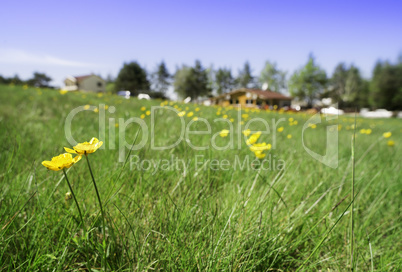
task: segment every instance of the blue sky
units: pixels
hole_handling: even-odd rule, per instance
[[[266,60],[276,62],[279,68],[292,73],[306,63],[309,54],[313,52],[317,62],[330,76],[338,62],[353,63],[361,69],[363,76],[370,77],[375,62],[379,59],[395,61],[402,52],[402,1],[235,1],[222,0],[188,1],[118,1],[12,1],[3,1],[0,13],[0,75],[9,76],[16,74],[25,79],[30,77],[34,71],[44,72],[54,79],[53,84],[61,86],[64,76],[97,73],[105,77],[109,74],[116,76],[123,63],[136,60],[149,71],[153,71],[161,60],[165,61],[171,73],[183,64],[192,65],[197,58],[206,67],[228,67],[236,74],[246,60],[250,62],[254,75],[259,74]]]

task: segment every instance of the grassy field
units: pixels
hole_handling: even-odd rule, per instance
[[[60,92],[56,90],[42,90],[18,86],[0,86],[0,271],[71,271],[82,270],[135,271],[154,270],[177,271],[293,271],[347,271],[353,268],[357,271],[402,271],[401,194],[402,190],[401,149],[402,120],[356,119],[354,183],[355,200],[352,206],[352,141],[354,117],[341,117],[304,129],[304,143],[307,149],[325,155],[327,127],[338,132],[338,167],[331,168],[310,157],[302,143],[303,126],[312,115],[274,111],[249,111],[157,101],[148,101],[105,95]],[[80,220],[77,207],[68,194],[69,190],[62,171],[49,171],[40,163],[64,152],[63,147],[73,147],[67,140],[65,125],[70,113],[77,107],[83,109],[71,120],[71,135],[79,143],[96,137],[104,142],[102,148],[88,155],[105,212],[105,229],[97,197],[85,158],[66,170],[83,215],[84,227]],[[259,142],[273,145],[266,152],[266,165],[260,165],[246,144],[247,139],[241,132],[250,120],[268,120],[270,134],[260,136]],[[156,146],[174,144],[183,128],[179,115],[170,108],[182,112],[184,123],[190,130],[208,131],[206,120],[211,124],[211,133],[193,134],[173,147],[163,150],[152,149],[152,137]],[[122,144],[133,142],[138,131],[136,144],[143,143],[143,147],[132,151],[127,163],[123,162],[131,149]],[[251,131],[265,130],[261,122],[252,122]],[[351,263],[352,221],[354,226],[353,253],[355,264]],[[164,106],[147,116],[151,106]],[[224,129],[230,130],[225,138],[218,134]],[[236,164],[239,160],[243,163],[248,158],[243,168]],[[388,139],[383,136],[387,131],[393,134]],[[213,121],[224,117],[229,122]],[[271,124],[273,120],[279,123],[275,129]],[[224,146],[233,142],[233,146],[224,150]],[[206,147],[197,151],[193,145]],[[148,128],[148,135],[144,134],[144,127]],[[135,123],[128,124],[132,116]],[[140,130],[139,119],[144,122]]]

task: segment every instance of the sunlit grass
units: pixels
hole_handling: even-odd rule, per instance
[[[4,270],[44,271],[53,270],[102,269],[102,259],[105,253],[107,270],[124,271],[159,269],[179,271],[231,270],[236,271],[292,271],[304,264],[305,271],[342,271],[350,269],[350,210],[352,190],[350,183],[352,173],[351,140],[355,125],[353,116],[309,126],[304,133],[304,145],[319,154],[325,153],[327,126],[334,125],[339,131],[339,167],[333,170],[308,156],[302,144],[302,127],[311,115],[273,111],[238,111],[234,109],[167,102],[130,99],[115,96],[77,93],[61,93],[55,90],[33,89],[20,86],[0,86],[0,234],[0,267]],[[400,266],[401,230],[401,119],[373,120],[357,118],[355,143],[354,258],[355,266],[361,271],[395,271]],[[104,148],[89,158],[105,214],[101,215],[98,198],[85,159],[67,170],[67,175],[81,209],[87,232],[85,233],[74,202],[65,196],[70,190],[62,172],[49,171],[41,165],[42,161],[64,152],[63,147],[72,147],[65,138],[65,121],[71,110],[81,105],[86,110],[78,113],[72,121],[72,135],[78,143],[96,137],[104,142]],[[149,126],[152,117],[156,120],[154,145],[158,146],[174,144],[181,129],[179,113],[192,130],[208,131],[204,118],[211,124],[211,134],[189,136],[192,145],[210,147],[204,150],[196,150],[183,141],[172,149],[153,151],[149,139],[140,150],[133,150],[131,154],[143,161],[182,159],[187,164],[164,170],[141,167],[132,160],[122,170],[123,162],[119,162],[119,146],[122,140],[131,144],[139,131],[137,143],[145,137],[134,122],[124,130],[124,123],[133,116],[141,119]],[[202,166],[207,161],[233,161],[236,156],[258,160],[256,150],[260,147],[270,164],[270,170],[230,168],[226,171]],[[275,143],[271,135],[251,136],[264,129],[258,121],[251,124],[248,132],[245,124],[254,118],[262,118],[270,123],[277,122]],[[211,149],[211,138],[215,134],[215,144],[222,147],[240,133],[241,141],[228,150]],[[99,129],[99,114],[106,114],[103,139]],[[152,113],[152,106],[170,106],[178,112],[160,109]],[[285,162],[285,168],[277,168],[280,160]],[[197,156],[202,156],[202,163],[196,161]],[[217,117],[227,121],[214,122]],[[124,147],[126,156],[130,149]],[[119,139],[124,131],[125,139]]]

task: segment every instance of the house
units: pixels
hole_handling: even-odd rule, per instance
[[[66,87],[62,88],[68,91],[82,91],[93,92],[102,93],[106,92],[106,82],[100,77],[96,75],[92,74],[91,75],[79,76],[73,77],[75,76],[68,76],[64,81],[65,86]]]
[[[292,98],[273,91],[267,90],[266,91],[258,89],[249,89],[244,88],[236,90],[212,98],[211,101],[213,105],[227,106],[244,107],[261,107],[263,108],[272,106],[272,107],[276,105],[279,108],[291,105]]]

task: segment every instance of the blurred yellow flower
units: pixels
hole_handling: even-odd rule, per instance
[[[201,109],[198,107],[194,110],[197,112]]]
[[[316,124],[314,124],[310,125],[311,128],[314,129],[317,127]]]
[[[253,152],[259,151],[270,150],[271,148],[271,144],[267,144],[265,142],[263,143],[252,144],[254,145],[250,146],[250,150]]]
[[[62,95],[64,95],[69,92],[66,90],[61,90],[58,92]]]
[[[146,109],[146,107],[144,106],[140,108],[141,111],[145,111]]]
[[[103,145],[103,142],[98,140],[97,138],[93,137],[89,142],[79,143],[71,149],[66,147],[64,147],[65,150],[70,153],[76,153],[74,154],[84,155],[93,153]]]
[[[291,139],[292,137],[291,133],[290,135],[289,133],[287,136],[287,139]]]
[[[100,112],[99,111],[98,107],[97,109],[96,107],[93,111],[96,113]]]
[[[383,133],[383,137],[385,138],[388,138],[392,136],[392,133],[390,132],[387,132]]]
[[[287,120],[290,122],[293,122],[294,120],[295,119],[291,117]]]
[[[86,110],[88,110],[90,107],[90,105],[85,105],[84,108]]]
[[[279,132],[282,132],[284,129],[284,127],[280,127],[276,130]]]
[[[242,132],[245,137],[246,135],[246,137],[250,135],[251,131],[250,129],[246,129],[248,130],[243,130]]]
[[[224,114],[226,115],[223,115],[223,118],[226,119],[228,118],[228,115]]]
[[[249,139],[246,142],[247,145],[251,145],[255,143],[256,143],[259,138],[261,134],[260,130],[259,132],[257,132],[251,135]]]
[[[70,168],[70,167],[81,159],[81,155],[76,156],[73,158],[71,154],[67,153],[66,153],[53,157],[51,161],[43,161],[42,164],[44,166],[50,170],[57,171],[61,170],[65,168]]]
[[[263,151],[256,151],[254,152],[255,156],[259,159],[261,159],[265,158],[266,155],[263,153],[261,152]]]
[[[372,130],[370,129],[366,129],[366,133],[367,135],[371,134]]]
[[[178,113],[179,118],[180,117],[182,117],[187,113],[185,111],[182,111]]]
[[[195,114],[193,112],[189,112],[187,115],[187,117],[191,117]]]
[[[152,113],[148,110],[148,112],[147,110],[145,114],[148,116]]]
[[[225,130],[223,130],[218,134],[222,137],[227,137],[229,133],[229,130],[223,129]]]
[[[97,95],[98,97],[102,97],[104,95],[102,93],[98,93]]]
[[[142,119],[146,118],[145,117],[145,114],[141,114],[140,117]]]
[[[117,123],[116,122],[115,127],[119,127],[119,124]]]
[[[394,146],[395,144],[396,143],[392,140],[388,140],[387,143],[388,146]]]
[[[198,117],[195,117],[191,120],[195,121],[198,121]]]

